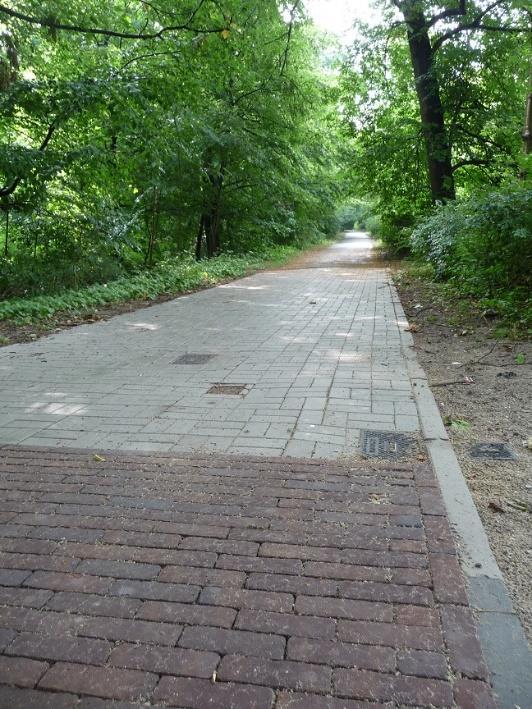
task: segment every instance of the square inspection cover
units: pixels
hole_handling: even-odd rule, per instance
[[[470,456],[474,459],[507,460],[516,460],[517,456],[507,444],[498,442],[482,442],[471,447],[470,452]]]
[[[171,363],[176,364],[197,365],[206,363],[217,355],[212,354],[202,353],[186,353],[178,358]]]
[[[400,433],[370,430],[362,430],[360,439],[362,452],[368,457],[395,458],[411,454],[417,449],[417,443],[415,438]]]
[[[210,387],[207,393],[209,394],[222,395],[228,395],[235,396],[239,395],[244,396],[247,394],[249,390],[246,384],[231,384],[217,383]]]

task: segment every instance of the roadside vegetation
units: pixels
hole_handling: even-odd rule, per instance
[[[382,2],[382,23],[373,27],[359,26],[359,36],[343,65],[339,89],[351,143],[349,178],[354,192],[365,201],[366,213],[361,208],[361,201],[354,203],[363,225],[374,233],[390,253],[412,257],[428,268],[408,267],[410,276],[448,285],[438,292],[478,303],[480,310],[500,315],[507,324],[515,325],[521,333],[532,325],[530,300],[532,264],[532,83],[532,17],[528,3],[471,1],[434,3],[405,0]]]
[[[390,254],[417,259],[426,279],[446,284],[446,292],[473,301],[522,331],[530,326],[530,283],[532,244],[532,184],[531,13],[525,0],[453,0],[437,3],[415,0],[374,0],[382,19],[372,26],[359,24],[347,49],[318,31],[308,18],[304,0],[199,0],[141,2],[80,0],[21,0],[0,4],[0,319],[15,323],[42,322],[60,312],[88,312],[105,304],[176,294],[235,277],[353,227],[371,231]]]
[[[17,322],[40,321],[62,311],[90,309],[106,303],[178,293],[233,278],[280,259],[337,232],[336,206],[340,198],[338,133],[340,124],[330,80],[321,60],[321,39],[304,15],[301,3],[285,5],[274,0],[243,4],[240,0],[170,2],[99,2],[22,0],[0,6],[0,317]]]

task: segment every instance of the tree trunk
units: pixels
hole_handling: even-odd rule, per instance
[[[525,124],[522,137],[523,139],[523,152],[527,155],[532,152],[532,93],[529,93],[527,97],[526,103],[525,118]]]
[[[446,128],[438,78],[436,74],[434,62],[434,53],[432,48],[426,19],[416,0],[407,0],[398,4],[407,24],[409,49],[414,73],[416,90],[418,99],[427,159],[427,164],[431,193],[433,202],[443,202],[456,198],[452,166],[451,149]]]
[[[196,259],[201,258],[201,243],[204,230],[205,236],[207,258],[211,258],[217,255],[220,249],[220,239],[221,207],[226,165],[224,157],[222,156],[219,164],[216,168],[211,165],[206,166],[206,171],[208,178],[208,187],[207,192],[209,197],[204,206],[200,222],[200,228],[196,242]]]
[[[203,213],[200,218],[200,221],[196,239],[195,250],[195,257],[197,261],[200,261],[202,257],[202,247],[204,232],[204,218]]]

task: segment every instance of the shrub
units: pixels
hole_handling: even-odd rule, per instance
[[[462,290],[481,297],[494,297],[504,291],[528,289],[532,264],[532,189],[516,188],[475,195],[463,202],[453,203],[437,208],[435,212],[419,224],[412,234],[412,247],[414,252],[432,263],[439,278],[448,279],[459,285]]]

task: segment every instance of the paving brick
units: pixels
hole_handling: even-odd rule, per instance
[[[297,613],[339,618],[345,618],[365,620],[393,621],[393,607],[388,604],[354,600],[304,596],[297,596],[295,608]]]
[[[374,646],[368,646],[323,640],[314,640],[298,637],[293,637],[288,640],[287,651],[287,657],[297,661],[331,665],[335,667],[354,667],[382,672],[394,672],[396,666],[394,649],[390,648]]]
[[[111,576],[116,578],[139,579],[152,579],[158,576],[161,569],[160,566],[151,564],[141,564],[133,562],[125,562],[105,560],[93,560],[89,559],[81,562],[75,571],[78,573],[93,574],[99,576]]]
[[[238,615],[234,627],[240,629],[287,636],[299,636],[313,638],[335,638],[336,623],[331,619],[306,616],[299,616],[287,613],[278,613],[262,611],[254,611],[242,610]]]
[[[35,554],[3,553],[0,556],[0,566],[12,569],[44,570],[64,572],[73,571],[79,562],[79,559],[73,559],[64,557]]]
[[[21,633],[9,647],[6,653],[10,655],[35,658],[54,661],[68,661],[86,664],[104,664],[112,648],[106,641],[83,638],[74,638],[63,635],[59,637],[50,637],[29,633]]]
[[[372,581],[386,581],[391,577],[392,571],[389,569],[375,567],[359,566],[347,564],[323,562],[315,562],[309,561],[304,564],[304,574],[308,576],[315,576],[321,578],[330,579]]]
[[[437,627],[440,625],[439,616],[435,609],[417,606],[407,605],[396,606],[395,615],[396,622],[400,625],[414,626]]]
[[[163,702],[164,704],[177,705],[190,709],[202,709],[206,707],[212,707],[218,709],[235,709],[239,707],[246,707],[246,709],[271,709],[274,701],[274,693],[270,688],[253,686],[241,684],[213,683],[207,680],[185,678],[163,677],[160,682],[154,694],[154,700]]]
[[[210,585],[215,586],[241,588],[244,584],[246,578],[245,574],[239,571],[231,571],[220,569],[208,569],[188,567],[170,566],[166,566],[161,572],[158,578],[161,581],[182,584],[196,584],[200,586]],[[252,557],[241,557],[246,558],[254,559]]]
[[[410,648],[433,651],[439,651],[442,647],[441,632],[436,628],[430,628],[395,625],[391,623],[379,623],[360,621],[347,621],[341,620],[338,624],[338,637],[342,640],[349,642],[379,645],[401,648]]]
[[[140,607],[142,601],[126,598],[119,598],[99,595],[70,592],[57,592],[53,596],[46,605],[47,610],[62,611],[70,613],[79,613],[88,615],[107,616],[121,618],[132,618]]]
[[[216,567],[220,569],[232,569],[240,571],[264,573],[283,574],[291,574],[296,575],[302,573],[302,563],[296,559],[273,559],[258,557],[227,555],[223,554],[217,560]],[[215,585],[227,585],[225,584],[212,584]]]
[[[264,610],[277,611],[281,613],[292,610],[294,603],[294,597],[286,593],[277,593],[243,589],[233,589],[213,587],[207,587],[202,590],[198,602],[204,604],[218,606],[227,606],[235,608],[249,608],[259,610]]]
[[[335,561],[340,562],[344,559],[340,550],[326,548],[306,547],[302,545],[278,544],[266,542],[261,545],[259,552],[259,556],[293,559],[324,561]]]
[[[410,586],[387,583],[377,583],[376,582],[341,582],[339,585],[339,594],[341,597],[357,599],[371,599],[375,601],[379,601],[391,603],[400,603],[430,606],[433,602],[432,592],[426,588],[415,586]]]
[[[449,655],[451,665],[454,670],[461,673],[467,677],[475,679],[488,679],[488,672],[483,657],[473,617],[469,609],[458,606],[445,605],[440,608],[444,638]]]
[[[124,641],[134,643],[151,643],[168,646],[175,646],[183,628],[181,624],[152,622],[134,619],[106,618],[82,618],[77,631],[79,635],[98,638],[102,638],[115,641]]]
[[[0,605],[13,605],[25,607],[39,608],[43,607],[46,603],[53,595],[52,591],[21,588],[0,588]]]
[[[158,679],[157,675],[151,673],[107,667],[98,667],[59,662],[52,666],[40,681],[39,686],[46,689],[92,695],[99,697],[122,700],[133,700],[150,695],[157,683]]]
[[[5,648],[9,645],[16,635],[13,629],[5,628],[0,628],[0,652],[4,651]]]
[[[408,649],[398,651],[397,656],[397,668],[402,674],[439,679],[447,679],[448,675],[448,670],[446,657],[442,653],[430,652],[421,650]]]
[[[278,659],[284,657],[285,641],[283,637],[252,632],[224,629],[205,626],[201,627],[186,627],[179,641],[179,646],[193,649],[217,652],[221,654],[238,653],[255,657]]]
[[[87,593],[106,593],[109,589],[112,583],[109,579],[96,576],[39,571],[35,571],[25,582],[25,585],[30,587],[58,591],[77,591]]]
[[[484,682],[465,679],[459,679],[454,686],[454,698],[456,706],[462,709],[496,709],[497,706],[492,694],[491,688]]]
[[[210,678],[219,663],[220,657],[216,653],[179,648],[158,647],[153,645],[121,645],[112,652],[109,660],[110,664],[119,667],[140,670],[146,670],[154,673],[185,676],[191,677]]]
[[[118,580],[110,587],[110,593],[114,595],[142,599],[192,603],[196,600],[200,592],[200,586],[168,583],[161,583],[154,581]]]
[[[186,537],[180,544],[180,549],[197,550],[212,551],[219,553],[256,556],[259,548],[258,544],[250,542],[201,538],[195,537]]]
[[[20,586],[26,578],[27,579],[31,575],[30,571],[19,570],[5,569],[0,569],[0,586]]]
[[[276,709],[376,709],[378,705],[380,709],[393,709],[392,703],[383,703],[377,704],[347,699],[340,699],[328,696],[312,694],[304,694],[297,692],[279,692],[276,705]]]
[[[463,576],[460,566],[456,558],[445,555],[430,554],[430,567],[432,575],[434,587],[434,595],[437,601],[444,603],[460,604],[467,605],[468,599]]]
[[[418,706],[443,707],[450,707],[453,701],[452,688],[449,683],[438,680],[396,676],[360,670],[338,669],[334,671],[334,686],[341,695],[362,699],[381,701],[393,700],[399,704],[412,704]]]
[[[41,676],[45,673],[48,668],[47,663],[21,657],[9,657],[4,655],[0,657],[0,683],[32,688],[36,685]]]
[[[271,591],[286,592],[296,594],[327,596],[337,596],[338,584],[334,581],[309,577],[291,575],[251,573],[246,580],[246,587],[253,589],[261,589],[267,591]]]
[[[22,689],[11,687],[0,687],[0,706],[9,709],[73,709],[78,707],[78,697],[71,694],[60,694],[56,692],[51,693],[38,690]]]
[[[223,628],[230,628],[236,616],[237,611],[231,608],[190,605],[176,603],[156,602],[147,601],[141,607],[137,613],[137,618],[159,622],[180,623],[188,623],[198,625],[208,625],[217,626]]]
[[[330,689],[331,673],[331,668],[315,665],[282,660],[278,661],[233,655],[228,655],[223,658],[218,669],[218,677],[224,681],[232,681],[307,691],[326,692]]]

